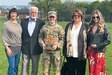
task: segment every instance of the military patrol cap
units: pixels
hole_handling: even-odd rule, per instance
[[[57,12],[55,11],[49,11],[48,13],[48,17],[51,17],[52,16],[56,18],[57,16]]]

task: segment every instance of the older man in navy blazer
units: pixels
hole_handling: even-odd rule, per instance
[[[29,75],[29,63],[31,58],[32,62],[32,70],[31,75],[37,75],[38,69],[38,65],[41,52],[42,54],[42,49],[39,44],[38,39],[38,35],[40,31],[40,30],[45,23],[44,21],[38,18],[38,8],[33,6],[34,7],[30,7],[29,12],[30,17],[22,20],[21,22],[22,30],[22,70],[21,75]]]

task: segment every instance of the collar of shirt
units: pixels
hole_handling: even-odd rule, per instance
[[[34,19],[30,18],[29,17],[29,21],[34,21],[35,23],[37,18]]]
[[[36,25],[36,21],[32,20],[29,18],[28,29],[28,31],[30,35],[31,37],[33,33]]]
[[[73,27],[75,30],[81,30],[80,29],[82,25],[82,22],[80,22],[79,27],[78,25],[77,29],[75,27],[75,25],[73,25]]]

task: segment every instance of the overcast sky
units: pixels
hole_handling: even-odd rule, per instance
[[[28,3],[32,0],[0,0],[0,5],[28,5]],[[74,0],[77,1],[87,1],[92,2],[97,0]],[[66,0],[61,0],[64,1]],[[101,1],[103,0],[98,0]]]
[[[0,5],[28,5],[28,3],[32,0],[0,0]]]

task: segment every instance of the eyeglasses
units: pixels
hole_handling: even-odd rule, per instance
[[[99,19],[99,16],[95,16],[91,18],[96,19],[94,18]]]
[[[79,15],[74,15],[74,17],[82,17]]]

